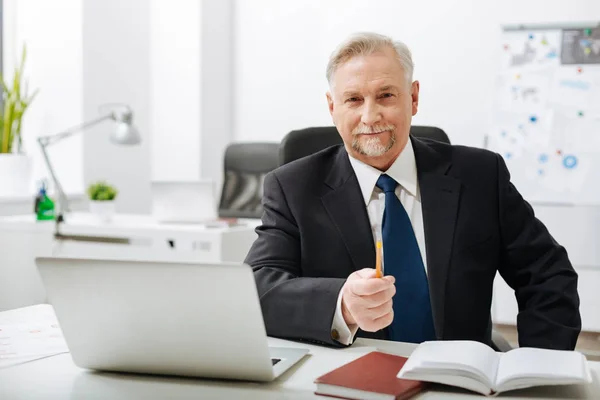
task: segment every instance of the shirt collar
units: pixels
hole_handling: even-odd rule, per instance
[[[385,173],[391,177],[411,195],[417,198],[417,189],[418,185],[416,164],[413,147],[410,138],[405,147],[390,167]],[[382,172],[375,168],[351,156],[350,155],[349,159],[357,178],[366,205],[368,205],[377,181]]]

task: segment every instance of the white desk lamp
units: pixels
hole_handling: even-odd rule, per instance
[[[139,144],[141,141],[138,131],[132,123],[133,119],[133,114],[131,109],[128,105],[122,104],[108,104],[100,107],[101,110],[108,106],[113,107],[113,110],[96,119],[92,120],[71,128],[63,132],[53,135],[39,137],[37,140],[40,146],[45,162],[54,184],[57,195],[57,211],[55,229],[55,238],[60,239],[67,239],[93,241],[97,241],[101,238],[79,237],[61,235],[59,231],[59,226],[64,220],[64,213],[70,211],[67,197],[60,183],[52,166],[46,149],[47,147],[73,135],[81,132],[106,120],[112,120],[116,122],[115,128],[110,136],[111,142],[121,145],[132,145]]]

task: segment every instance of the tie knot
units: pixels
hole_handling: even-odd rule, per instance
[[[378,179],[376,185],[378,187],[385,192],[394,192],[398,184],[393,178],[385,174],[382,174]]]

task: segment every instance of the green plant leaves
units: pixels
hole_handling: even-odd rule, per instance
[[[24,86],[22,86],[22,80],[26,57],[26,46],[23,46],[20,63],[16,69],[12,81],[12,87],[9,87],[3,77],[0,76],[0,80],[2,87],[2,92],[4,108],[0,110],[0,153],[12,153],[14,144],[16,139],[17,146],[16,151],[21,152],[22,141],[21,132],[23,115],[39,91],[35,90],[31,95],[28,95],[28,86],[26,80]]]
[[[94,201],[107,201],[114,200],[119,192],[114,187],[108,184],[104,181],[98,181],[88,186],[87,191],[90,199]]]

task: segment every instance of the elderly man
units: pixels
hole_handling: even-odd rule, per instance
[[[490,312],[493,283],[497,270],[514,291],[519,305],[518,326],[520,346],[566,349],[574,349],[581,326],[576,274],[563,247],[559,246],[510,182],[509,173],[501,157],[489,151],[410,138],[411,118],[418,112],[420,82],[412,80],[413,66],[410,52],[405,45],[378,34],[368,33],[353,35],[333,53],[327,67],[329,112],[345,145],[330,148],[277,169],[266,177],[264,185],[264,213],[257,238],[245,261],[253,267],[268,335],[340,346],[350,344],[358,336],[417,343],[427,340],[476,340],[492,346]],[[375,277],[376,239],[383,241],[383,278]]]

